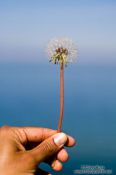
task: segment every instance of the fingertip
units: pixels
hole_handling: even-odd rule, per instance
[[[71,136],[68,135],[68,140],[67,138],[66,146],[71,147],[77,144],[75,139]]]
[[[69,156],[66,150],[65,149],[61,149],[58,153],[57,155],[57,159],[62,162],[64,162],[68,161],[69,157]]]
[[[62,133],[58,133],[53,136],[53,138],[55,145],[56,145],[60,148],[64,146],[66,143],[68,139],[67,135],[66,134],[61,132]]]
[[[56,171],[61,171],[63,167],[62,163],[58,160],[56,160],[52,165],[52,169]]]

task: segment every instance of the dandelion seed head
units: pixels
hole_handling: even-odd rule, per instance
[[[68,38],[55,38],[51,40],[48,44],[47,51],[49,58],[52,63],[57,64],[59,63],[60,64],[62,63],[66,65],[71,62],[75,62],[77,57],[77,53],[78,53],[76,44],[70,39]]]

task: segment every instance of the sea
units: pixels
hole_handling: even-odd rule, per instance
[[[95,64],[80,64],[77,63],[68,65],[65,69],[64,75],[65,81],[65,87],[64,114],[62,131],[74,137],[77,142],[74,148],[66,148],[69,153],[69,161],[63,164],[64,168],[61,172],[53,172],[49,166],[43,163],[39,166],[46,169],[55,175],[59,174],[64,175],[91,174],[111,174],[116,175],[116,65],[110,64],[111,65]],[[4,125],[17,126],[31,126],[52,128],[57,129],[59,113],[59,66],[48,63],[12,63],[0,63],[0,127]]]

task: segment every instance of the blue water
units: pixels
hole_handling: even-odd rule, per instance
[[[65,70],[65,109],[63,125],[63,130],[75,137],[78,143],[74,148],[68,149],[71,157],[68,163],[64,164],[64,170],[60,173],[55,174],[69,175],[73,175],[75,170],[80,168],[81,165],[102,165],[106,167],[106,169],[112,169],[113,173],[111,174],[116,174],[115,162],[116,158],[116,65],[86,65],[77,64],[68,66]],[[59,67],[51,64],[27,64],[21,63],[17,64],[11,63],[1,63],[0,66],[0,126],[4,125],[29,126],[36,126],[49,127],[55,129],[57,128],[57,124],[59,113]]]

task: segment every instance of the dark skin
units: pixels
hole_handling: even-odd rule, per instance
[[[67,151],[65,150],[64,146],[71,147],[75,145],[75,141],[74,138],[63,133],[59,133],[55,130],[50,129],[46,128],[24,127],[15,127],[5,126],[0,128],[0,141],[1,139],[0,146],[0,173],[4,175],[50,175],[50,173],[38,168],[37,168],[40,163],[44,162],[50,165],[55,171],[59,171],[63,168],[62,163],[67,161],[69,156],[68,155]]]

